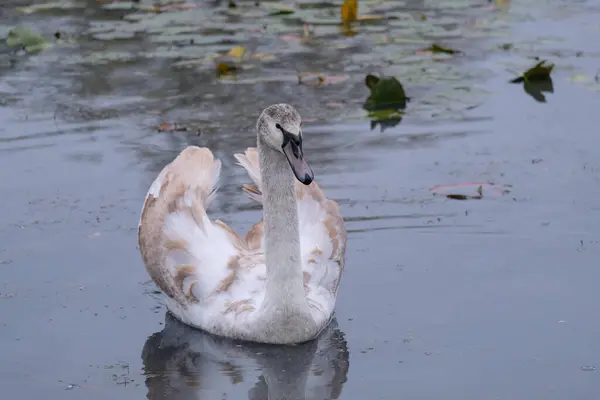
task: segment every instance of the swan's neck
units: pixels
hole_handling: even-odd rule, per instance
[[[259,138],[258,145],[260,160],[260,167],[263,196],[266,269],[267,274],[265,303],[267,307],[273,306],[280,310],[286,310],[292,312],[307,311],[308,307],[304,293],[300,251],[299,228],[294,175],[284,155],[265,144]]]

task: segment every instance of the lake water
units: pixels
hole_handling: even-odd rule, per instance
[[[30,2],[11,0],[0,11],[0,36],[5,37],[13,26],[24,25],[43,35],[53,45],[36,55],[0,44],[0,296],[0,386],[3,398],[88,399],[348,399],[593,399],[600,395],[600,317],[598,313],[600,272],[600,84],[595,80],[600,68],[600,3],[592,1],[534,0],[491,2],[480,0],[360,1],[359,15],[380,15],[383,19],[353,24],[354,35],[345,35],[339,24],[341,2],[297,1],[293,14],[273,15],[276,2],[239,1],[234,9],[225,1],[189,1],[185,7],[164,2],[112,3],[90,0],[59,0],[53,7],[24,8]],[[211,209],[213,215],[244,232],[262,213],[239,190],[249,179],[234,163],[233,154],[255,144],[254,122],[264,106],[279,102],[294,104],[304,118],[305,153],[326,195],[340,202],[349,233],[346,267],[337,303],[337,322],[316,342],[293,348],[232,345],[186,327],[169,318],[144,268],[137,247],[137,223],[146,190],[160,169],[188,144],[210,147],[223,162],[220,194]],[[391,127],[373,126],[362,106],[369,93],[363,81],[367,73],[397,77],[410,98],[403,120]],[[553,92],[543,93],[544,103],[524,91],[524,85],[507,83],[537,62],[535,56],[553,63]],[[217,77],[214,58],[238,44],[248,49],[241,71],[232,76]],[[458,200],[435,194],[430,189],[443,184],[446,193],[475,193],[482,182],[481,200]],[[462,52],[454,55],[421,52],[434,42]],[[322,73],[323,85],[312,79],[299,84],[297,73]],[[162,122],[187,127],[187,131],[161,132],[157,128]],[[312,33],[304,39],[304,23]]]

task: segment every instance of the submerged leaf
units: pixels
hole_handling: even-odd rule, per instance
[[[510,81],[510,83],[520,83],[526,81],[530,82],[537,81],[539,82],[544,81],[551,81],[550,75],[554,67],[554,64],[549,63],[545,60],[542,60],[536,64],[536,65],[524,72],[522,76],[516,78]]]
[[[292,14],[296,11],[295,10],[288,6],[276,3],[266,3],[265,5],[269,11],[269,15],[273,16],[280,15],[288,15]]]
[[[450,199],[459,200],[467,200],[474,199],[478,200],[483,199],[483,191],[486,190],[486,197],[498,197],[509,193],[511,186],[486,182],[462,182],[458,183],[436,186],[430,189],[430,191],[433,195],[439,195],[444,196]]]
[[[34,4],[28,6],[22,7],[17,8],[17,10],[25,14],[29,14],[37,12],[49,11],[56,10],[64,10],[68,9],[81,8],[85,7],[85,5],[79,2],[67,0],[62,1],[57,1],[44,3]]]
[[[240,69],[236,66],[232,64],[221,62],[223,63],[218,63],[216,67],[218,75],[230,75]]]
[[[162,122],[156,129],[160,132],[181,132],[190,131],[190,128],[186,126],[175,123],[171,124],[166,122]]]
[[[35,33],[28,29],[23,27],[17,27],[8,32],[8,36],[6,40],[6,44],[11,47],[21,46],[28,52],[32,53],[41,51],[50,46],[44,37]]]
[[[303,84],[312,86],[316,86],[336,84],[347,80],[350,77],[347,75],[327,75],[319,73],[313,72],[307,72],[303,73],[298,73],[297,75],[299,84]]]
[[[425,49],[423,51],[428,52],[436,54],[440,54],[440,53],[453,55],[454,54],[460,54],[461,52],[457,50],[454,50],[449,48],[443,47],[437,44],[432,44],[432,45]]]

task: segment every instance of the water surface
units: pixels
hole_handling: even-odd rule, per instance
[[[338,24],[340,2],[299,1],[293,15],[269,15],[268,2],[241,1],[231,10],[225,2],[196,0],[194,8],[158,13],[94,1],[59,1],[63,7],[27,13],[17,10],[28,1],[8,1],[0,16],[0,35],[19,23],[43,33],[54,45],[34,56],[0,45],[0,180],[3,196],[0,218],[0,384],[5,398],[265,399],[269,398],[344,399],[531,399],[586,399],[600,396],[600,357],[597,283],[600,279],[600,157],[598,84],[593,79],[600,67],[599,6],[591,1],[532,0],[493,5],[484,0],[406,1],[361,1],[360,13],[386,16],[355,27],[355,36],[345,36]],[[170,320],[145,271],[136,247],[137,223],[145,192],[159,170],[188,144],[209,146],[223,162],[220,194],[212,208],[213,215],[244,232],[261,214],[240,192],[247,175],[234,165],[233,154],[255,144],[254,121],[262,108],[277,101],[294,104],[304,117],[306,152],[321,186],[340,203],[349,233],[346,270],[337,303],[337,322],[319,341],[291,350],[238,345],[217,340]],[[384,129],[372,125],[361,106],[369,93],[363,82],[367,73],[393,75],[402,82],[411,99],[402,122]],[[552,74],[554,90],[541,103],[509,80],[535,63],[534,56],[557,64]],[[431,194],[431,187],[465,182],[490,182],[508,187],[507,194],[485,193],[482,200],[459,201]],[[264,56],[245,62],[245,69],[233,77],[217,78],[212,57],[238,44]],[[348,79],[327,86],[299,85],[296,72],[316,72]],[[435,42],[464,51],[458,56],[432,56],[418,51]],[[160,132],[155,128],[164,121],[191,127],[187,132]],[[303,23],[311,24],[314,37],[304,44],[292,38],[303,36]]]

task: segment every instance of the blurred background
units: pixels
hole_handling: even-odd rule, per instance
[[[0,387],[4,398],[89,399],[399,399],[586,399],[600,397],[600,320],[597,310],[600,273],[600,136],[600,81],[599,3],[591,0],[498,0],[218,1],[4,0],[0,8]],[[211,213],[243,233],[261,217],[261,211],[241,194],[241,185],[250,182],[232,155],[256,143],[254,123],[263,108],[278,101],[293,104],[304,118],[305,154],[326,194],[340,203],[349,233],[346,268],[337,302],[337,320],[319,341],[292,349],[241,346],[212,338],[169,319],[137,251],[137,224],[146,191],[156,174],[187,145],[209,146],[223,162],[221,185]]]

